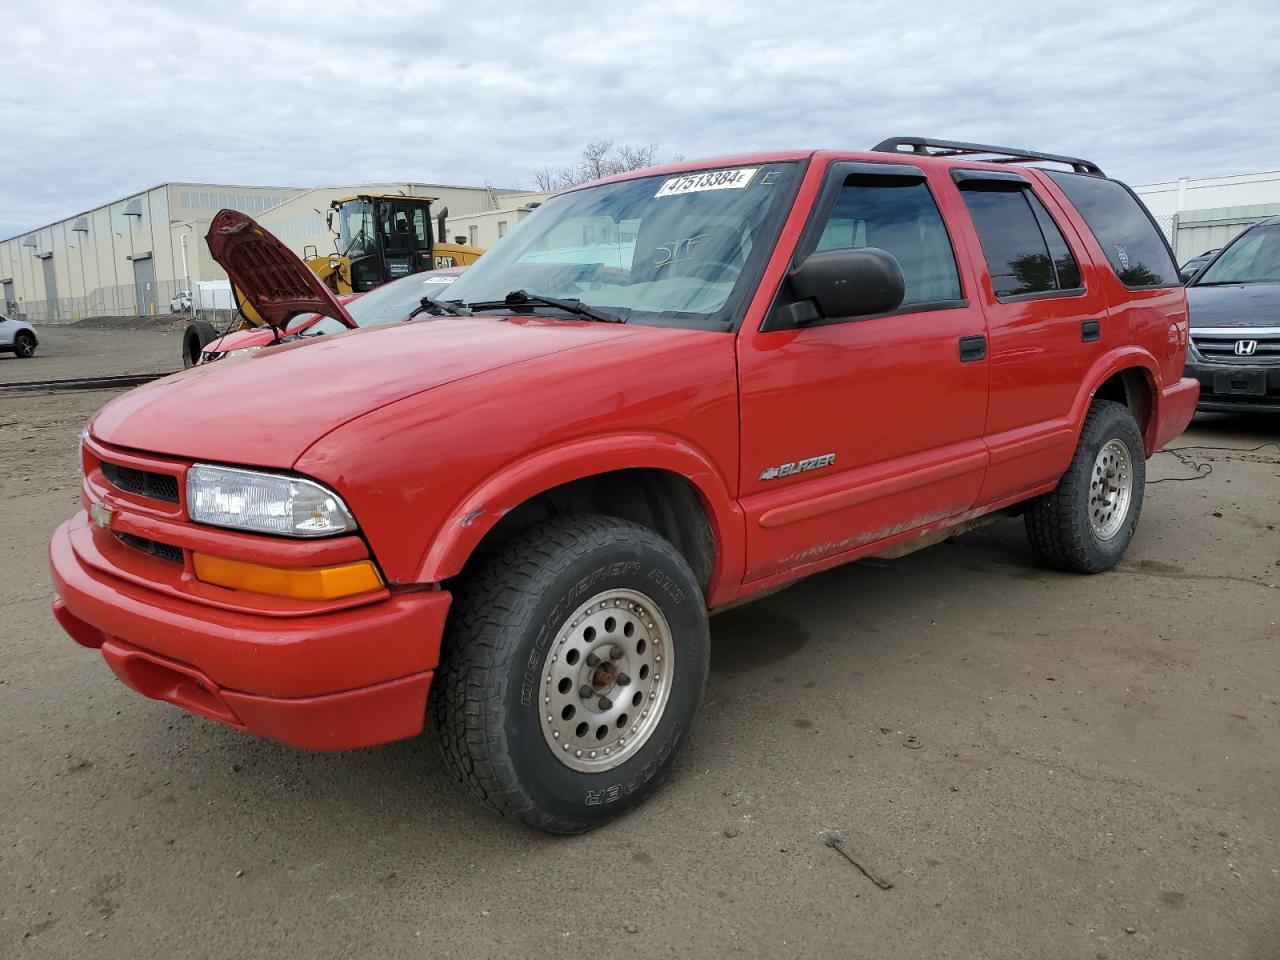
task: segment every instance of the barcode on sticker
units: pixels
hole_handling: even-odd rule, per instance
[[[656,193],[655,198],[712,190],[729,189],[742,189],[748,185],[759,168],[751,167],[712,171],[677,176],[667,179]]]

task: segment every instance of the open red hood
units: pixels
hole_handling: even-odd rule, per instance
[[[327,286],[292,252],[278,239],[244,213],[224,208],[213,218],[206,239],[212,257],[226,272],[231,282],[265,322],[282,331],[294,315],[316,313],[335,319],[352,330],[358,326]]]

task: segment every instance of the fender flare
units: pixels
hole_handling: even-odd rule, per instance
[[[1096,392],[1112,376],[1125,370],[1138,369],[1145,375],[1149,390],[1151,408],[1144,434],[1144,442],[1148,457],[1153,452],[1159,419],[1159,410],[1162,394],[1159,365],[1150,352],[1138,346],[1130,345],[1112,351],[1098,358],[1089,369],[1082,381],[1087,386],[1080,391],[1072,408],[1070,418],[1077,441],[1083,428],[1084,420]]]
[[[454,505],[435,532],[419,566],[418,583],[436,583],[458,574],[479,543],[508,512],[541,493],[572,481],[625,469],[655,469],[678,475],[689,482],[705,511],[716,540],[716,556],[708,592],[708,602],[735,591],[741,581],[745,565],[745,520],[720,471],[706,454],[678,436],[647,433],[643,434],[615,434],[582,438],[534,451],[483,480]]]

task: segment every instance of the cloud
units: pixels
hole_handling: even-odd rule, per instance
[[[588,139],[660,144],[660,155],[698,156],[793,145],[866,148],[889,134],[916,134],[995,142],[1085,156],[1130,182],[1280,168],[1280,62],[1271,48],[1275,12],[1271,2],[1040,6],[997,0],[968,7],[953,2],[677,3],[368,3],[355,12],[300,3],[227,1],[216,6],[138,2],[66,2],[24,6],[1,46],[0,237],[6,237],[166,180],[302,186],[394,180],[532,187],[533,170],[570,164]]]

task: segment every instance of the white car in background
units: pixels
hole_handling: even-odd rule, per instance
[[[19,358],[29,358],[33,355],[39,342],[34,329],[29,323],[11,318],[4,314],[0,314],[0,353],[12,352]]]

